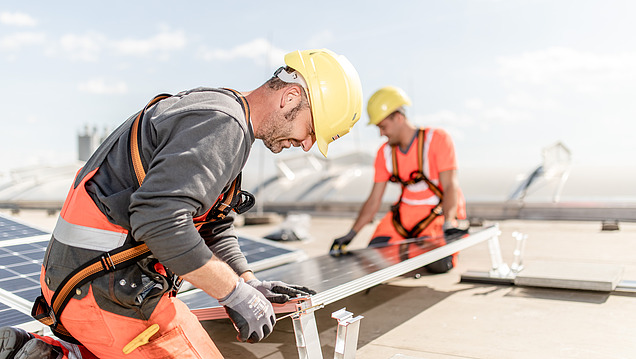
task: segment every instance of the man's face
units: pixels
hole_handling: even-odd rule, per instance
[[[312,116],[307,100],[299,99],[296,105],[290,104],[272,113],[262,126],[257,137],[261,139],[267,148],[274,153],[280,153],[284,148],[297,147],[301,147],[305,152],[309,150],[315,141],[315,133]]]
[[[399,140],[398,136],[399,132],[399,126],[397,116],[401,115],[397,112],[395,112],[388,116],[383,120],[379,123],[377,125],[380,131],[380,136],[386,136],[388,140],[389,145],[399,145]]]

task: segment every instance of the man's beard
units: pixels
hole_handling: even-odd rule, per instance
[[[293,121],[290,121],[279,115],[272,114],[270,118],[268,119],[266,127],[262,128],[261,131],[260,137],[266,147],[274,153],[278,153],[282,151],[283,147],[283,141],[289,137],[293,129]]]
[[[387,141],[390,146],[395,146],[399,145],[400,141],[394,138],[391,138],[387,137],[388,141]]]
[[[269,150],[274,153],[279,153],[283,150],[283,146],[282,142],[289,138],[293,130],[293,122],[302,108],[303,104],[302,102],[284,114],[270,114],[270,116],[260,130],[256,137],[260,138]]]

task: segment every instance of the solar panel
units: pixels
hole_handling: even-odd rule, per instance
[[[306,286],[318,292],[311,298],[313,304],[329,304],[395,277],[424,266],[458,251],[487,240],[498,235],[498,227],[492,226],[441,247],[435,247],[413,240],[387,246],[366,248],[352,251],[347,255],[336,257],[324,255],[297,262],[290,263],[258,272],[257,277],[262,280],[280,280],[287,283]],[[200,320],[216,319],[225,317],[225,313],[216,300],[202,291],[196,290],[179,296]],[[283,313],[286,308],[274,309],[278,313]]]
[[[28,301],[33,302],[40,293],[39,279],[42,260],[48,244],[48,240],[44,240],[39,242],[13,245],[0,247],[0,288]]]
[[[19,238],[24,238],[48,234],[43,231],[9,219],[3,216],[0,216],[0,241]]]
[[[30,316],[31,304],[40,293],[39,279],[41,264],[50,236],[47,232],[17,221],[17,220],[1,215],[0,216],[0,325],[18,326],[31,331],[42,329],[42,325]]]
[[[33,321],[33,318],[29,315],[6,305],[0,302],[0,326],[17,326],[28,322]]]
[[[8,325],[26,328],[32,328],[37,322],[30,315],[31,305],[40,293],[39,279],[42,262],[51,234],[0,214],[0,304],[0,327]],[[304,258],[304,252],[294,249],[290,249],[283,245],[263,239],[243,236],[238,236],[239,244],[247,259],[254,270],[260,270]]]
[[[304,251],[288,247],[270,240],[240,235],[238,237],[239,245],[252,269],[256,271],[262,270],[287,263],[301,260],[306,258]]]

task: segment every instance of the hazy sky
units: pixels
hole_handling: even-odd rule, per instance
[[[331,145],[329,151],[334,157],[357,149],[374,153],[382,141],[375,127],[367,127],[366,102],[372,93],[387,84],[404,88],[415,103],[406,113],[418,125],[445,127],[454,138],[461,166],[531,166],[540,162],[542,148],[560,141],[571,149],[575,163],[625,165],[634,167],[636,123],[636,38],[636,1],[483,0],[419,1],[387,1],[320,1],[316,2],[246,1],[237,2],[187,1],[58,1],[5,1],[0,6],[0,97],[2,129],[0,136],[0,170],[35,164],[62,163],[76,159],[76,134],[85,127],[114,128],[159,92],[173,93],[197,86],[228,87],[249,91],[261,85],[282,62],[285,53],[293,50],[325,47],[347,56],[358,70],[363,84],[365,115],[350,134]]]

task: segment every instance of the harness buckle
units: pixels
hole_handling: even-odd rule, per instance
[[[49,307],[48,315],[51,319],[54,322],[48,326],[52,328],[53,329],[55,329],[57,326],[59,322],[58,323],[58,319],[52,307]]]
[[[234,207],[234,211],[239,214],[245,213],[246,212],[254,206],[255,202],[255,196],[250,193],[246,191],[242,190],[238,193],[239,197],[239,203]]]
[[[115,264],[111,257],[109,252],[106,252],[100,257],[101,263],[103,267],[106,271],[114,271],[116,268]]]
[[[172,281],[172,289],[170,293],[171,298],[172,297],[176,297],[176,296],[184,281],[183,278],[175,274]]]

